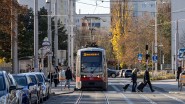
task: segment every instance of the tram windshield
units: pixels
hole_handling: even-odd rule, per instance
[[[82,52],[81,57],[82,55],[81,60],[81,71],[85,73],[92,73],[101,72],[102,70],[102,53],[100,52],[96,52],[92,51],[94,52]]]

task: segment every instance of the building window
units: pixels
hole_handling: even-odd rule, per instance
[[[100,23],[92,23],[92,26],[95,27],[100,28]]]
[[[150,4],[151,8],[155,8],[155,4],[151,4],[151,6]]]
[[[147,4],[146,6],[146,3],[143,3],[142,6],[142,8],[146,8]]]
[[[151,12],[151,16],[154,17],[155,17],[155,12]]]
[[[137,17],[137,12],[134,12],[133,15],[133,17]]]

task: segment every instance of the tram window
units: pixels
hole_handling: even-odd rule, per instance
[[[91,67],[100,67],[101,65],[102,64],[98,62],[95,62],[91,63],[82,63],[82,68]]]

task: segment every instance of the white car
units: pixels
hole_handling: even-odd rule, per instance
[[[0,104],[20,104],[20,102],[23,103],[20,101],[19,100],[17,96],[17,87],[14,85],[13,84],[11,81],[10,77],[8,75],[5,71],[0,71]]]

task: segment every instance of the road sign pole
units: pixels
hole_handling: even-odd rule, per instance
[[[148,51],[148,43],[146,46],[146,70],[148,70],[148,60],[149,56]]]

